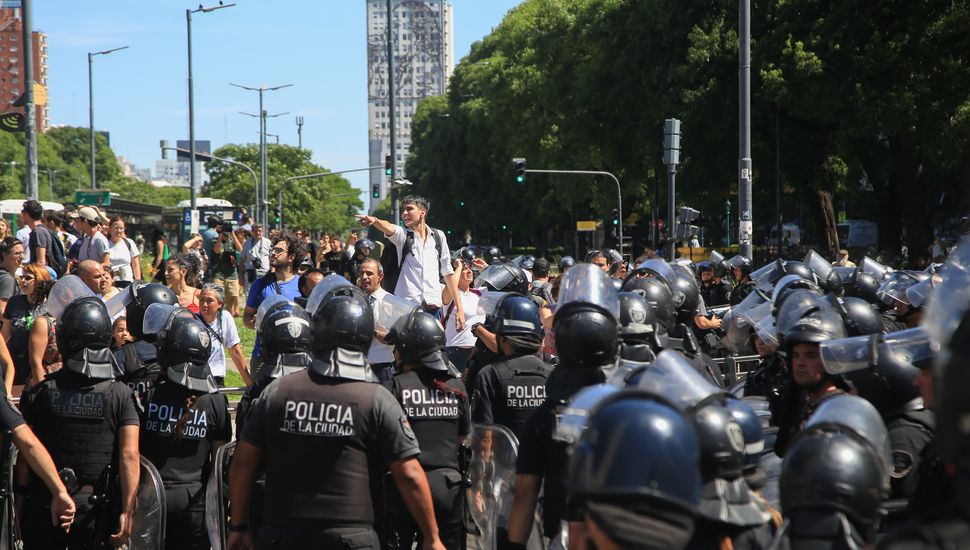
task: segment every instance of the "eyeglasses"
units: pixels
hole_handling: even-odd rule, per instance
[[[30,281],[35,280],[35,276],[31,275],[25,275],[17,277],[21,280],[27,282],[25,281]]]
[[[271,248],[271,253],[275,255],[276,254],[288,253],[287,252],[287,248],[276,247],[272,247],[274,248]]]

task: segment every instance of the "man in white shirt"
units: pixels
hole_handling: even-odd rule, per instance
[[[373,216],[361,215],[357,218],[363,226],[375,225],[397,249],[399,264],[404,259],[393,294],[422,305],[427,309],[439,309],[442,304],[442,291],[444,287],[448,288],[451,296],[458,296],[456,282],[452,276],[454,269],[450,261],[450,253],[444,233],[439,230],[433,230],[427,225],[426,220],[430,206],[427,200],[417,195],[409,195],[403,199],[401,215],[405,228]],[[456,304],[454,319],[458,330],[464,329],[465,313],[460,300]],[[409,232],[413,233],[413,244],[410,251],[403,250]],[[441,249],[440,256],[438,250],[439,242]],[[440,279],[444,278],[444,286]]]
[[[380,286],[383,279],[383,268],[378,260],[368,258],[361,264],[356,285],[368,295],[368,299],[375,316],[375,321],[379,317],[378,310],[380,302],[390,294]],[[393,365],[393,346],[384,343],[382,339],[386,334],[389,327],[379,327],[375,322],[375,334],[369,349],[367,359],[375,373],[383,380],[381,373]]]
[[[270,260],[269,256],[272,245],[269,239],[264,236],[264,227],[260,224],[253,224],[251,228],[251,236],[245,240],[242,256],[245,270],[244,279],[244,286],[247,293],[253,281],[263,276],[268,272],[270,265]]]

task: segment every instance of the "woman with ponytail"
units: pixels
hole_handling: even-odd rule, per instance
[[[175,306],[165,306],[160,310],[146,312],[145,326],[157,327],[158,361],[163,370],[161,381],[147,392],[141,434],[141,453],[155,465],[165,485],[167,510],[166,549],[204,550],[210,548],[205,525],[205,488],[216,450],[228,441],[231,437],[227,398],[219,393],[208,366],[211,344],[211,338],[206,328],[185,309]]]

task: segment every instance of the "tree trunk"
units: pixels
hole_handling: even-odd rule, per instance
[[[831,190],[817,189],[816,194],[817,201],[816,205],[818,209],[819,232],[821,252],[824,256],[833,257],[839,248],[839,244],[836,225],[836,217],[833,205],[833,198]]]
[[[926,204],[925,190],[922,184],[923,164],[914,136],[906,135],[889,139],[890,149],[893,155],[891,180],[894,188],[900,190],[902,213],[902,224],[905,228],[907,237],[906,242],[909,252],[908,267],[915,268],[920,257],[929,259],[929,246],[932,241],[932,230]]]

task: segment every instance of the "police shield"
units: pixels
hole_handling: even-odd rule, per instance
[[[76,299],[92,296],[96,296],[84,282],[76,275],[69,275],[62,278],[55,283],[51,289],[47,299],[42,308],[44,312],[49,313],[52,317],[56,319],[60,318],[65,308]]]
[[[135,504],[131,520],[132,528],[128,546],[129,550],[151,550],[165,547],[166,513],[166,497],[165,490],[161,476],[153,464],[144,457],[140,457],[141,475],[135,497]]]
[[[597,306],[610,315],[615,320],[620,320],[620,302],[617,292],[610,279],[603,271],[593,264],[579,264],[570,269],[566,274],[560,287],[559,297],[556,308],[557,312],[565,308],[572,303],[582,303]],[[665,263],[668,270],[672,273],[672,269]]]
[[[217,449],[214,459],[212,471],[210,473],[206,488],[205,519],[208,536],[212,550],[224,550],[226,546],[228,518],[228,475],[230,462],[237,442],[230,442]]]
[[[495,550],[498,546],[498,532],[507,530],[510,512],[515,490],[517,449],[518,443],[514,435],[505,427],[496,425],[475,424],[464,444],[471,455],[465,477],[471,482],[466,489],[466,527],[468,534],[467,541],[469,550]],[[527,547],[531,549],[541,548],[541,539],[535,527]]]
[[[375,311],[374,318],[376,330],[385,331],[389,330],[399,319],[408,315],[417,307],[414,303],[389,293],[386,293],[382,298],[375,303]]]

